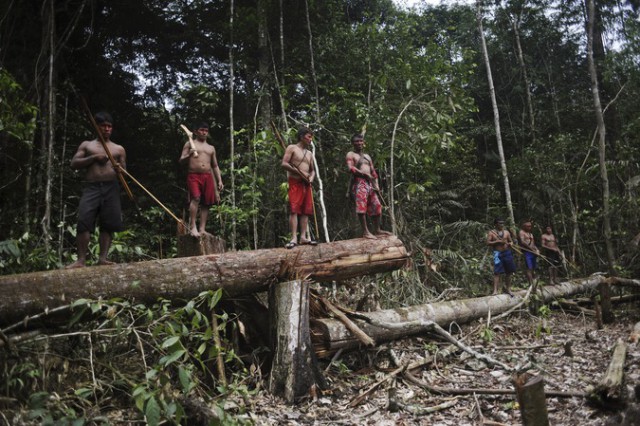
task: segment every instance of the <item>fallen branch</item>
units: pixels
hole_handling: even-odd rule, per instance
[[[407,365],[401,365],[400,367],[388,374],[383,378],[379,380],[368,388],[368,389],[351,400],[347,405],[349,408],[353,408],[360,404],[365,400],[383,384],[395,378],[404,371],[407,367]]]
[[[376,344],[374,340],[369,336],[359,327],[351,320],[342,311],[327,300],[323,298],[319,297],[320,300],[329,311],[336,316],[336,318],[342,322],[348,330],[352,332],[358,339],[363,344],[368,347],[374,347]]]
[[[517,393],[512,389],[501,389],[479,388],[448,388],[433,386],[419,379],[409,371],[405,371],[402,376],[408,380],[408,381],[430,392],[445,395],[470,395],[474,394],[485,395],[514,395]],[[550,397],[567,398],[580,397],[585,398],[588,394],[584,392],[574,391],[561,391],[545,390],[545,396]]]

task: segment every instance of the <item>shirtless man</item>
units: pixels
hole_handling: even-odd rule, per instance
[[[105,112],[95,114],[94,119],[102,136],[116,164],[112,165],[106,152],[101,142],[98,138],[88,141],[83,141],[78,148],[70,163],[71,168],[75,170],[83,169],[85,185],[79,205],[76,242],[78,252],[76,261],[65,268],[69,269],[80,268],[86,266],[86,259],[91,234],[95,229],[96,221],[99,217],[100,224],[99,245],[100,251],[98,265],[109,265],[114,264],[107,259],[114,232],[119,232],[124,230],[122,219],[120,192],[120,187],[118,181],[119,168],[126,169],[126,154],[124,148],[110,140],[113,128],[113,120],[110,114]]]
[[[187,187],[189,194],[189,224],[190,234],[197,238],[204,234],[210,206],[220,203],[219,193],[224,187],[217,161],[215,148],[207,143],[207,138],[209,131],[209,126],[204,122],[197,125],[194,133],[195,137],[193,141],[195,149],[192,148],[188,140],[183,147],[179,161],[182,164],[188,163]],[[196,218],[199,208],[200,217],[199,228],[196,223]],[[214,175],[217,182],[217,192],[215,186]]]
[[[532,233],[532,223],[528,221],[522,224],[522,228],[519,232],[519,245],[523,248],[526,267],[526,274],[529,285],[534,285],[535,273],[537,265],[537,258],[539,254],[539,251],[535,243],[534,237]]]
[[[492,248],[493,252],[494,269],[493,288],[493,295],[499,294],[500,276],[504,276],[504,292],[512,296],[514,295],[510,292],[511,276],[516,270],[516,266],[513,258],[513,254],[510,248],[513,242],[510,232],[506,230],[504,220],[496,218],[494,222],[495,228],[488,232],[486,244]]]
[[[375,239],[376,236],[391,235],[391,233],[380,229],[380,223],[382,208],[378,195],[379,190],[378,181],[378,176],[375,170],[371,157],[364,153],[364,137],[360,134],[354,134],[351,139],[353,150],[347,153],[346,158],[347,167],[353,178],[350,190],[352,195],[355,200],[355,206],[362,231],[362,236],[365,238]],[[373,233],[370,232],[367,226],[367,215],[371,217],[373,226]]]
[[[290,208],[289,223],[291,239],[285,247],[289,249],[293,248],[299,244],[318,244],[309,235],[308,219],[313,213],[312,183],[315,177],[313,154],[308,149],[313,139],[313,132],[307,127],[297,130],[297,143],[287,146],[280,166],[287,171],[289,204]],[[300,239],[298,243],[298,224],[300,228]]]
[[[549,270],[550,284],[559,284],[558,275],[558,269],[562,264],[562,255],[558,246],[557,240],[554,234],[551,226],[547,226],[541,237],[541,243],[544,253],[544,255],[550,263]]]

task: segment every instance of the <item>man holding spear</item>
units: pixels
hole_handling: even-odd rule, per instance
[[[120,170],[126,168],[126,154],[124,148],[110,140],[113,128],[113,120],[110,114],[105,112],[98,112],[93,118],[96,129],[99,133],[96,139],[82,142],[78,148],[70,163],[71,168],[76,170],[85,169],[85,184],[79,205],[77,231],[77,260],[66,269],[81,268],[86,265],[86,259],[91,233],[94,231],[98,217],[100,222],[99,246],[100,250],[98,265],[109,265],[114,264],[107,259],[114,232],[121,232],[124,228],[122,218],[120,194],[120,186],[118,182]]]
[[[312,152],[308,149],[313,139],[313,133],[309,128],[303,127],[297,131],[297,143],[287,146],[280,166],[286,170],[288,179],[288,191],[290,210],[289,221],[291,240],[284,246],[289,249],[293,248],[299,244],[308,244],[314,245],[318,243],[312,239],[309,233],[308,218],[313,215],[313,204],[312,183],[315,177],[314,165]],[[298,240],[298,224],[300,228],[300,240]]]

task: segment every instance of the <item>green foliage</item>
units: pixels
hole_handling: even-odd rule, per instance
[[[161,300],[151,307],[120,300],[98,301],[84,299],[75,301],[71,307],[74,313],[69,326],[76,330],[69,335],[51,336],[58,343],[46,358],[64,363],[57,381],[45,389],[40,378],[45,358],[29,355],[35,349],[36,353],[43,349],[36,342],[16,349],[25,357],[0,358],[6,379],[0,385],[0,395],[10,395],[29,407],[29,416],[45,424],[60,422],[104,422],[92,407],[104,403],[122,392],[128,394],[148,425],[157,425],[167,421],[177,424],[184,423],[183,398],[222,399],[236,395],[249,396],[253,392],[241,383],[235,383],[236,377],[233,372],[246,374],[225,335],[232,319],[225,314],[215,313],[222,291],[207,291],[190,300],[184,306],[174,307],[168,300]],[[222,356],[231,380],[226,387],[221,385],[213,371],[213,366],[218,355]],[[213,342],[212,314],[217,316],[222,345],[217,347]],[[221,414],[222,424],[234,424],[238,423],[228,414]],[[64,360],[71,357],[78,359],[73,365]],[[95,318],[92,322],[86,323],[87,318]]]
[[[487,343],[490,343],[493,339],[495,337],[495,333],[491,328],[487,326],[484,326],[480,329],[479,334],[480,338]]]

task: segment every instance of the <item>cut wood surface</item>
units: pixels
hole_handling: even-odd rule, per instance
[[[365,333],[379,343],[406,337],[416,334],[429,331],[432,322],[446,328],[451,322],[464,323],[486,316],[489,312],[493,315],[506,311],[519,304],[527,291],[523,290],[515,293],[515,297],[500,295],[450,301],[370,312],[359,312],[357,317],[370,319],[369,321],[360,319],[354,320]],[[335,319],[323,318],[312,320],[312,339],[318,356],[326,356],[340,349],[353,349],[358,347],[361,343],[346,327],[343,323]],[[598,275],[582,280],[567,281],[557,285],[539,288],[539,296],[544,303],[557,298],[593,291],[606,278]],[[379,324],[388,324],[388,327],[383,327]]]
[[[374,240],[361,238],[309,246],[299,246],[291,250],[282,248],[229,252],[220,254],[168,259],[123,264],[0,276],[0,325],[18,321],[28,316],[70,303],[79,299],[110,299],[116,297],[134,299],[138,302],[153,303],[159,298],[174,299],[190,299],[203,291],[221,289],[229,296],[248,294],[266,289],[270,284],[290,278],[309,277],[317,281],[342,280],[358,276],[391,271],[401,268],[408,258],[404,245],[396,236]]]
[[[625,405],[624,384],[624,370],[627,351],[627,344],[620,337],[613,349],[611,360],[606,372],[595,388],[591,395],[591,401],[597,405],[603,406],[611,409],[615,409]]]

